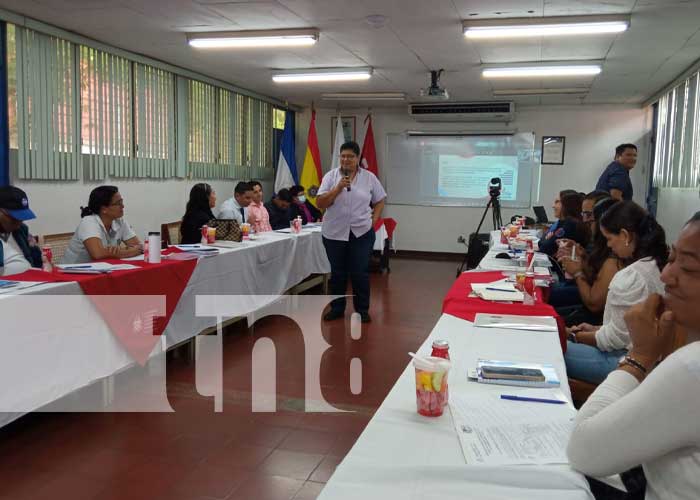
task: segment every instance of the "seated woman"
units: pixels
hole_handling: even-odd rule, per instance
[[[64,256],[63,263],[70,264],[87,263],[91,261],[103,259],[118,259],[132,257],[142,253],[143,248],[138,238],[129,224],[123,217],[124,213],[124,206],[123,199],[117,188],[113,186],[99,186],[91,192],[87,207],[81,207],[81,221],[69,244]]]
[[[668,252],[663,228],[644,209],[633,202],[617,202],[607,210],[600,220],[600,229],[613,253],[621,261],[624,268],[615,274],[611,281],[604,310],[603,325],[599,327],[584,323],[571,328],[565,358],[567,372],[570,377],[592,383],[601,383],[610,372],[615,369],[620,358],[626,354],[631,342],[623,317],[630,307],[646,299],[650,294],[662,292],[663,286],[660,280],[660,271],[666,263]]]
[[[700,355],[700,226],[699,211],[682,230],[661,276],[665,289],[665,296],[650,295],[646,301],[631,308],[624,317],[633,343],[628,355],[589,398],[578,413],[567,451],[571,466],[589,476],[602,477],[623,472],[641,463],[646,479],[646,500],[697,499],[700,491]],[[657,364],[658,360],[673,349],[676,327],[685,328],[687,335],[687,344]]]
[[[571,245],[561,248],[557,255],[560,263],[563,268],[573,279],[575,286],[573,293],[561,293],[562,287],[556,287],[552,289],[549,303],[567,320],[577,318],[579,323],[583,321],[598,324],[602,321],[602,316],[607,298],[609,286],[614,276],[622,267],[622,263],[611,251],[607,244],[607,240],[600,230],[599,223],[602,216],[616,201],[608,197],[599,201],[591,210],[593,222],[591,224],[593,237],[587,250],[577,244],[576,260],[571,260]]]
[[[583,197],[580,193],[572,190],[564,190],[560,192],[553,205],[554,215],[557,219],[555,223],[549,228],[542,239],[539,243],[539,251],[547,254],[551,256],[555,255],[558,249],[557,241],[561,239],[568,239],[585,246],[587,242],[588,237],[585,225],[581,222],[581,209]]]
[[[181,239],[181,244],[193,244],[200,243],[202,235],[201,228],[211,220],[215,218],[212,212],[212,208],[216,207],[216,193],[208,183],[198,183],[192,187],[186,207],[186,212],[183,217],[180,229]]]
[[[289,212],[290,220],[300,216],[304,225],[310,222],[319,222],[322,217],[321,211],[308,201],[305,196],[305,190],[303,186],[296,185],[289,189],[290,194],[292,197],[292,201]]]

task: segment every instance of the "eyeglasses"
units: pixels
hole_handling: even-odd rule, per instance
[[[592,211],[582,211],[581,214],[582,217],[585,218],[592,218],[594,214]]]
[[[340,154],[340,159],[345,160],[347,160],[357,158],[357,155],[353,154],[345,155]]]
[[[115,206],[124,207],[124,203],[123,200],[119,200],[119,201],[112,203],[108,206]]]

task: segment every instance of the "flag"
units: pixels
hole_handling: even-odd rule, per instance
[[[298,178],[295,155],[295,147],[293,113],[287,112],[285,119],[285,125],[283,133],[277,169],[274,186],[274,192],[276,193],[283,188],[289,188],[298,183]]]
[[[346,142],[343,129],[341,116],[338,114],[336,125],[336,129],[335,138],[333,146],[332,155],[331,170],[340,167],[340,149],[342,145]]]
[[[360,166],[371,172],[378,177],[378,164],[376,154],[375,142],[374,142],[372,125],[371,114],[368,114],[365,120],[367,126],[362,149],[360,161]]]
[[[322,172],[316,128],[316,113],[314,109],[312,116],[308,134],[307,147],[299,184],[304,187],[308,201],[316,207],[316,198],[322,176]]]

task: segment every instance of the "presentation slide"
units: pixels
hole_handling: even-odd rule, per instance
[[[518,170],[518,156],[466,156],[451,154],[439,154],[438,195],[443,197],[460,198],[480,198],[488,195],[488,187],[492,178],[500,178],[502,185],[501,200],[517,200]]]

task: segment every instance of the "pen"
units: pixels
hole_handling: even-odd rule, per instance
[[[64,266],[63,269],[89,269],[93,267],[90,265],[78,265],[76,266]]]
[[[518,401],[533,402],[555,404],[566,404],[566,401],[551,399],[538,398],[524,397],[519,396],[502,394],[499,398],[506,400]]]
[[[518,292],[516,290],[508,289],[504,289],[492,287],[488,287],[485,289],[489,291],[493,291],[510,292],[514,293]]]

